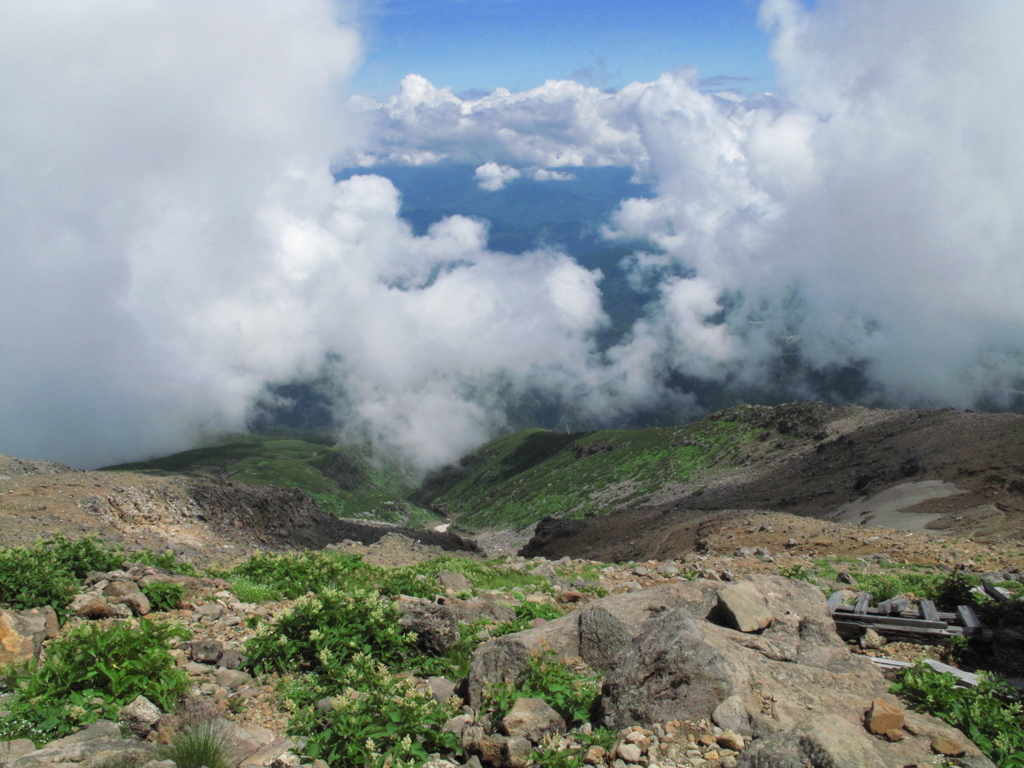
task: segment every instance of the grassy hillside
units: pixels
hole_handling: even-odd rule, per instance
[[[454,518],[459,525],[472,529],[512,526],[522,527],[549,515],[574,518],[605,514],[622,507],[644,505],[662,486],[697,481],[702,471],[737,458],[759,431],[747,423],[710,420],[680,427],[633,430],[605,430],[573,434],[534,429],[501,436],[464,458],[459,467],[445,470],[430,478],[413,497],[418,504],[429,505]]]
[[[235,436],[220,444],[195,449],[152,460],[105,467],[105,471],[129,471],[165,475],[182,475],[219,478],[238,482],[300,488],[314,498],[322,509],[342,517],[379,520],[405,524],[417,524],[433,516],[404,499],[413,486],[396,468],[374,466],[356,449],[336,446],[315,437],[287,438],[248,434]]]

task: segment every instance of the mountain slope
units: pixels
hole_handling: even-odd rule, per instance
[[[523,527],[547,517],[530,552],[552,556],[586,551],[593,558],[640,558],[676,546],[692,546],[698,521],[726,510],[776,510],[803,516],[904,529],[954,533],[983,540],[1024,537],[1024,416],[954,411],[884,410],[855,406],[840,408],[817,403],[793,403],[780,406],[743,406],[716,413],[693,425],[663,429],[565,434],[535,430],[500,437],[429,480],[415,498],[466,528]]]
[[[191,450],[152,460],[105,467],[103,471],[126,471],[160,475],[178,475],[212,478],[250,484],[263,484],[304,490],[324,510],[341,517],[370,519],[399,523],[415,523],[430,516],[404,499],[413,486],[411,482],[395,469],[374,466],[358,450],[334,445],[316,438],[288,438],[248,434],[234,437],[220,444]]]
[[[453,519],[463,528],[524,527],[547,515],[572,518],[590,517],[649,503],[667,487],[694,482],[743,459],[756,431],[741,423],[707,419],[694,425],[636,430],[608,430],[571,434],[535,429],[508,434],[492,440],[460,463],[429,478],[413,499]]]

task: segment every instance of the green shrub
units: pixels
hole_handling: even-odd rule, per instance
[[[257,585],[276,592],[279,597],[294,599],[311,592],[347,585],[366,585],[377,569],[363,562],[360,555],[307,550],[303,552],[282,554],[259,553],[231,570],[214,573],[230,580],[240,578],[245,579],[250,585]]]
[[[81,582],[91,572],[103,572],[121,569],[128,557],[121,546],[108,547],[97,536],[88,536],[72,541],[59,532],[47,540],[39,540],[29,547],[19,547],[0,550],[0,603],[18,610],[49,605],[60,611],[68,605],[78,590]],[[158,555],[149,550],[142,550],[132,554],[132,560],[184,573],[190,571],[193,576],[196,570],[189,564],[176,562],[173,553],[167,552]]]
[[[208,721],[178,734],[169,744],[159,745],[155,751],[158,760],[173,760],[177,768],[227,768],[231,765],[229,744],[226,736],[212,722]]]
[[[171,624],[158,624],[142,618],[137,629],[124,621],[107,628],[94,624],[78,626],[52,642],[44,662],[33,665],[25,672],[8,671],[9,683],[16,690],[6,705],[11,714],[0,724],[0,739],[31,737],[36,743],[65,735],[100,718],[115,719],[119,709],[141,694],[165,710],[173,710],[190,685],[187,673],[175,667],[175,661],[167,649],[172,639],[186,639],[190,634],[181,627]]]
[[[455,702],[437,703],[429,692],[418,688],[412,678],[395,676],[387,668],[363,652],[352,657],[335,682],[340,689],[326,713],[306,703],[311,698],[309,689],[298,696],[302,705],[292,722],[291,730],[308,738],[304,750],[306,755],[314,759],[322,759],[335,768],[363,768],[367,766],[401,768],[423,765],[430,753],[444,749],[461,753],[460,744],[454,734],[441,732],[443,724],[458,711]],[[317,695],[323,691],[313,688]]]
[[[953,674],[939,673],[922,662],[903,672],[892,688],[892,692],[907,698],[918,710],[938,717],[961,730],[992,760],[1001,768],[1024,768],[1024,710],[1019,700],[1014,700],[1020,694],[999,678],[980,672],[978,688],[960,688]]]
[[[598,700],[601,680],[600,676],[577,671],[558,661],[552,651],[532,655],[527,667],[514,682],[505,681],[487,687],[485,691],[485,706],[493,721],[498,722],[510,711],[517,698],[530,697],[542,699],[563,717],[569,727],[589,721]]]
[[[17,610],[49,605],[59,610],[68,605],[78,590],[78,582],[74,575],[59,565],[47,553],[19,547],[0,551],[0,603]]]
[[[259,624],[256,636],[246,642],[245,651],[251,668],[256,672],[275,671],[317,671],[329,677],[343,678],[343,667],[353,655],[364,652],[383,664],[399,663],[409,653],[414,636],[410,633],[403,633],[398,624],[399,613],[395,607],[382,599],[378,591],[358,588],[344,592],[328,588],[320,591],[319,595],[301,597],[292,610],[281,617],[276,624]]]
[[[177,608],[184,597],[184,590],[181,584],[170,582],[154,582],[142,586],[141,590],[149,601],[153,609],[159,611],[168,611]]]
[[[125,561],[125,553],[121,547],[108,548],[98,537],[91,535],[71,541],[57,532],[47,541],[40,541],[33,545],[33,549],[50,554],[54,560],[77,579],[82,580],[91,572],[97,571],[102,572],[121,569]]]
[[[276,600],[280,597],[280,593],[277,589],[257,583],[246,577],[237,576],[229,579],[232,591],[241,602],[248,603],[262,603]]]

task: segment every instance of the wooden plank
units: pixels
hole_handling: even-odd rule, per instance
[[[908,609],[910,605],[910,601],[905,598],[893,598],[879,603],[877,607],[880,613],[887,614],[894,614]]]
[[[842,591],[835,591],[828,599],[828,606],[830,613],[835,613],[838,608],[843,604],[843,595]]]
[[[866,614],[867,610],[871,602],[871,593],[861,592],[858,597],[854,610],[854,614]]]
[[[920,603],[920,610],[922,618],[927,621],[938,621],[938,613],[934,602],[929,600],[922,600]]]
[[[938,672],[951,674],[971,687],[977,687],[978,675],[967,672],[931,659],[925,659],[924,663],[930,666]]]
[[[986,594],[1001,603],[1007,603],[1011,601],[1010,597],[1002,593],[996,586],[986,579],[982,579],[982,587]]]
[[[959,619],[964,628],[966,634],[972,634],[980,632],[982,625],[974,611],[970,606],[962,605],[957,607],[956,611]]]
[[[854,615],[845,614],[844,619],[870,626],[881,626],[907,629],[912,630],[945,630],[948,626],[947,622],[908,618],[900,616]]]

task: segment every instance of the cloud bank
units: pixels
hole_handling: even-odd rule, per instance
[[[1024,22],[1024,7],[1009,3],[920,0],[884,5],[822,0],[811,11],[790,0],[765,0],[761,19],[773,32],[781,95],[756,98],[702,93],[697,72],[678,71],[610,93],[568,81],[468,100],[410,74],[387,105],[346,99],[345,85],[361,54],[353,15],[329,0],[181,0],[0,2],[0,451],[91,466],[189,447],[201,432],[240,428],[265,383],[331,370],[340,421],[420,468],[438,466],[504,426],[507,402],[537,392],[603,419],[662,405],[692,406],[692,397],[666,383],[678,376],[756,387],[785,373],[793,394],[815,391],[811,374],[855,368],[865,379],[862,397],[895,404],[958,405],[1008,401],[1021,386],[1024,327],[1024,134],[1020,133],[1024,61],[1013,32]],[[643,237],[657,247],[628,259],[632,283],[657,297],[620,343],[600,350],[595,339],[609,321],[601,308],[601,275],[548,248],[515,257],[489,251],[484,225],[455,215],[418,237],[399,216],[399,195],[390,182],[369,172],[335,184],[328,168],[335,164],[462,162],[478,169],[479,182],[498,188],[516,175],[557,181],[579,166],[620,165],[655,183],[655,198],[623,201],[606,231],[610,240]]]
[[[464,100],[411,75],[398,95],[372,112],[379,131],[367,156],[390,160],[397,146],[429,150],[466,163],[489,159],[516,168],[626,164],[657,187],[654,199],[625,200],[607,230],[609,238],[648,238],[659,251],[634,255],[632,279],[660,296],[624,344],[608,352],[610,361],[632,361],[630,371],[654,383],[676,373],[755,387],[784,378],[793,396],[828,394],[823,381],[836,372],[857,371],[861,399],[896,405],[1011,405],[1022,391],[1024,248],[1024,135],[1017,130],[1024,107],[1012,97],[1024,83],[1024,59],[1009,32],[1024,20],[1024,8],[1004,3],[911,2],[881,6],[828,0],[809,10],[793,0],[764,0],[760,19],[772,33],[781,94],[752,98],[703,92],[696,71],[676,71],[610,94],[572,82],[553,82],[521,94],[499,90],[481,99]]]
[[[512,258],[487,251],[484,225],[459,216],[444,220],[418,238],[398,216],[399,194],[388,180],[368,174],[335,184],[328,167],[332,156],[361,146],[361,121],[343,108],[345,82],[361,55],[358,36],[328,0],[227,0],[213,7],[195,0],[67,2],[2,3],[0,17],[0,264],[0,451],[91,466],[189,447],[203,430],[239,429],[265,382],[316,374],[327,364],[342,387],[337,404],[343,421],[419,467],[437,465],[484,439],[504,422],[493,382],[513,391],[540,386],[571,390],[595,364],[591,334],[605,322],[597,286],[599,277],[552,250]]]

